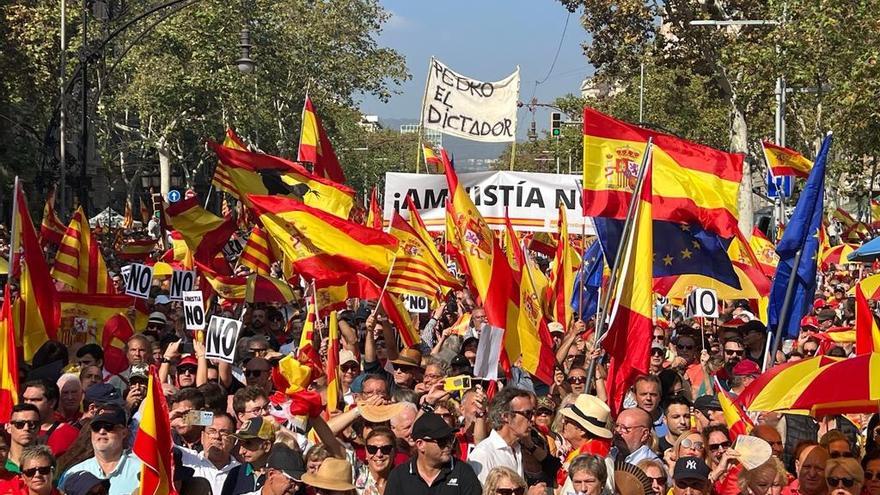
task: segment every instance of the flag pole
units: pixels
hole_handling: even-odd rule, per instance
[[[586,217],[582,216],[581,241],[581,256],[582,260],[580,269],[578,274],[578,278],[580,285],[578,292],[578,319],[581,320],[583,313],[583,300],[584,280],[583,278],[586,259],[585,230]]]
[[[420,163],[422,151],[424,113],[425,105],[427,100],[431,69],[433,66],[434,57],[432,56],[429,62],[429,74],[426,76],[426,80],[420,112],[420,116],[418,126],[418,138],[416,158],[416,173],[420,173]],[[427,169],[426,172],[430,172]]]
[[[16,220],[18,216],[18,188],[20,187],[18,175],[14,180],[12,211],[12,215],[10,225],[10,234],[11,238],[8,261],[7,285],[12,280],[14,271],[14,255],[17,250],[17,242],[18,237],[16,234],[17,224]]]
[[[397,253],[395,253],[389,272],[384,283],[378,299],[377,310],[379,306],[380,306],[390,280],[391,274],[392,274],[397,257]],[[375,315],[375,310],[374,313]]]
[[[775,355],[781,341],[782,333],[783,328],[788,324],[789,312],[792,300],[797,276],[797,272],[801,259],[803,247],[796,252],[791,273],[788,282],[779,319],[773,340],[773,345],[765,357],[764,368],[768,369],[771,362],[771,355]]]
[[[617,247],[614,265],[610,273],[606,291],[597,311],[596,320],[596,329],[594,333],[594,346],[599,344],[607,331],[606,316],[611,303],[613,288],[618,282],[617,278],[622,267],[621,259],[623,254],[624,246],[628,244],[631,236],[632,225],[634,224],[641,192],[653,144],[653,137],[648,137],[636,184],[632,193],[626,219],[624,225],[622,238]],[[596,359],[592,359],[589,368],[586,382],[589,387],[595,373],[597,363]]]

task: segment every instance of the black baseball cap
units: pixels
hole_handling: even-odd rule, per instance
[[[415,421],[412,431],[412,438],[416,440],[419,439],[427,439],[434,440],[446,438],[452,436],[455,430],[448,425],[442,417],[434,413],[425,413]]]
[[[123,406],[124,401],[118,389],[112,385],[107,383],[96,383],[87,388],[85,392],[85,402],[91,404]]]
[[[61,489],[68,495],[85,495],[96,486],[102,484],[109,489],[110,483],[110,479],[100,479],[93,474],[87,471],[80,471],[74,473],[67,477]]]
[[[693,479],[702,480],[708,480],[710,471],[707,465],[701,458],[688,456],[679,458],[675,464],[673,472],[673,480],[680,480]]]
[[[92,419],[91,424],[106,423],[117,426],[120,425],[124,426],[128,424],[128,419],[125,411],[121,408],[115,407],[107,408],[101,413],[97,415]]]
[[[305,463],[301,453],[290,448],[282,443],[275,443],[272,447],[268,457],[266,466],[269,468],[279,470],[288,477],[296,481],[301,481],[302,476],[306,471]]]
[[[694,403],[694,408],[705,414],[706,414],[710,411],[721,411],[722,409],[719,401],[716,396],[712,395],[705,395],[698,397]]]

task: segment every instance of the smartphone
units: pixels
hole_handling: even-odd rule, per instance
[[[444,380],[444,390],[448,392],[457,391],[467,390],[471,388],[471,377],[467,375],[461,375],[453,377],[449,377]]]
[[[184,341],[181,346],[180,353],[183,354],[190,354],[190,355],[194,354],[194,348],[193,343],[190,339],[189,341]]]
[[[184,417],[184,421],[186,425],[195,426],[210,426],[213,421],[213,412],[200,410],[189,410]]]

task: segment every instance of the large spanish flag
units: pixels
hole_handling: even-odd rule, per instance
[[[252,273],[263,275],[269,275],[271,267],[275,259],[270,247],[268,235],[256,224],[251,231],[244,248],[239,258],[239,264],[250,269]]]
[[[170,224],[181,236],[192,254],[192,258],[201,263],[210,264],[215,255],[219,252],[236,231],[236,225],[232,219],[219,217],[209,212],[200,206],[197,197],[193,197],[170,204],[166,210]],[[178,250],[177,244],[173,243],[175,254]]]
[[[402,218],[399,213],[395,212],[392,218],[389,233],[398,240],[398,252],[387,285],[388,290],[402,294],[423,295],[434,301],[451,289],[459,288],[460,284],[451,274],[442,260],[435,257],[429,245],[434,246],[430,239],[426,240],[420,237],[414,228]]]
[[[55,189],[54,185],[47,195],[47,200],[44,206],[43,215],[40,230],[40,240],[42,244],[51,243],[56,245],[60,245],[66,231],[67,227],[58,217],[55,208]]]
[[[749,241],[750,246],[757,259],[760,268],[763,273],[771,278],[775,273],[779,258],[777,253],[775,244],[770,241],[756,225],[753,230],[752,235]]]
[[[276,303],[289,304],[294,300],[295,296],[293,290],[285,281],[275,278],[259,274],[252,274],[247,276],[245,300],[250,303]]]
[[[338,217],[307,205],[295,199],[268,196],[250,195],[248,199],[259,216],[262,224],[275,243],[291,262],[296,272],[310,279],[328,282],[350,279],[354,274],[360,273],[381,284],[391,269],[397,249],[397,239],[385,233]]]
[[[173,445],[172,441],[168,407],[155,368],[151,367],[146,396],[140,407],[141,417],[132,448],[133,453],[141,460],[142,464],[140,475],[140,495],[173,495],[177,493],[173,484],[173,478],[174,466],[172,454]]]
[[[629,201],[648,137],[653,137],[653,210],[655,219],[685,223],[699,223],[706,229],[729,239],[736,234],[738,213],[737,199],[743,172],[743,155],[724,152],[668,135],[632,125],[615,119],[590,108],[584,108],[584,158],[583,199],[584,215],[592,217],[604,216],[619,219],[625,218]]]
[[[717,377],[712,377],[717,394],[718,400],[721,406],[725,422],[729,432],[731,441],[735,441],[737,436],[742,435],[748,435],[754,427],[753,423],[738,404],[736,404],[725,389],[720,384]]]
[[[813,163],[798,152],[785,147],[779,146],[764,140],[762,146],[767,164],[771,172],[775,176],[791,176],[807,178],[812,167]]]
[[[315,110],[310,98],[306,95],[302,116],[300,143],[298,151],[298,161],[312,162],[315,175],[326,178],[341,184],[345,182],[345,177],[322,123]]]
[[[11,417],[12,409],[18,402],[18,378],[19,372],[15,339],[14,319],[12,312],[12,298],[9,284],[5,284],[4,289],[4,297],[0,313],[0,423],[8,423]]]
[[[224,166],[223,169],[229,182],[237,191],[236,195],[247,204],[247,195],[274,195],[300,198],[306,204],[343,218],[347,218],[354,204],[354,190],[331,180],[311,173],[299,164],[282,158],[266,154],[250,152],[231,148],[209,141],[207,145],[213,149]]]
[[[432,165],[438,173],[444,171],[443,161],[437,156],[430,144],[423,144],[423,151],[424,159],[426,166],[426,170],[431,170]]]
[[[66,284],[75,292],[91,294],[115,293],[100,247],[90,230],[88,221],[82,209],[78,207],[72,218],[57,252],[52,270],[52,276],[57,280]]]
[[[132,297],[122,294],[83,294],[67,292],[60,292],[59,298],[63,328],[68,330],[59,334],[59,341],[68,346],[87,343],[96,343],[104,349],[104,366],[110,373],[118,373],[128,368],[128,361],[124,349],[129,336],[134,335],[134,330],[142,331],[146,328],[148,320],[147,308]],[[84,321],[88,331],[82,334],[71,331],[77,319]],[[129,320],[129,311],[133,312],[133,319]]]

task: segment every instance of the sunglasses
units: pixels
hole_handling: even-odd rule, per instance
[[[359,365],[355,364],[349,364],[341,366],[341,370],[344,372],[356,372],[360,369]]]
[[[533,419],[535,412],[535,411],[530,409],[528,410],[521,410],[523,411],[512,410],[511,413],[521,415],[525,418],[529,420]]]
[[[586,377],[569,377],[565,380],[570,384],[582,384],[586,383]]]
[[[731,350],[725,349],[724,351],[726,355],[744,356],[744,350]]]
[[[536,412],[536,415],[540,416],[544,416],[553,415],[554,411],[550,409],[543,408],[539,408]]]
[[[404,365],[398,365],[394,364],[393,368],[395,372],[408,373],[412,373],[413,371],[413,367]]]
[[[496,488],[495,493],[499,495],[524,495],[525,489],[521,487],[515,488]]]
[[[245,370],[243,374],[247,377],[257,377],[270,370],[259,369],[255,369],[257,370]]]
[[[30,430],[36,430],[39,426],[39,422],[37,421],[19,420],[11,421],[11,422],[15,428],[20,430],[26,427]]]
[[[724,450],[728,449],[731,445],[731,442],[727,441],[728,442],[724,442],[715,444],[709,444],[710,451],[711,450]]]
[[[366,445],[366,450],[368,454],[373,455],[377,454],[380,450],[383,455],[389,456],[394,450],[394,446],[390,444],[380,446],[372,445]]]
[[[95,433],[99,432],[103,430],[110,432],[114,431],[116,425],[111,423],[103,422],[94,422],[90,424],[90,430]]]
[[[827,477],[827,483],[829,487],[838,487],[842,485],[847,488],[853,487],[855,483],[855,480],[851,478],[847,478]]]
[[[876,473],[869,471],[864,472],[864,477],[866,481],[871,481],[875,479],[880,480],[880,472]]]
[[[687,479],[683,480],[676,480],[674,485],[678,488],[682,490],[689,488],[691,488],[702,491],[706,487],[707,483],[706,481],[697,479]]]
[[[832,452],[829,454],[830,458],[834,459],[841,458],[853,458],[854,454],[853,453],[848,451],[843,451],[845,452]]]
[[[421,440],[425,440],[424,441],[437,444],[438,448],[442,449],[447,447],[451,445],[454,439],[450,436],[451,437],[446,437],[438,439],[433,439],[425,438]]]
[[[660,349],[656,349],[651,351],[651,355],[654,356],[662,357],[665,354],[664,350]]]
[[[195,367],[187,366],[185,367],[179,367],[178,370],[178,374],[196,374],[197,368]]]
[[[678,349],[685,350],[693,350],[695,347],[695,345],[691,344],[692,345],[676,344],[676,348]]]
[[[45,476],[50,474],[54,468],[51,466],[41,466],[27,469],[23,469],[21,472],[27,477],[34,477],[38,473]]]
[[[653,483],[657,483],[662,485],[665,486],[667,481],[667,477],[663,476],[657,477],[652,477],[648,476],[648,477],[652,482]]]
[[[654,335],[653,338],[654,341],[663,341],[665,340],[665,336],[663,335]]]

